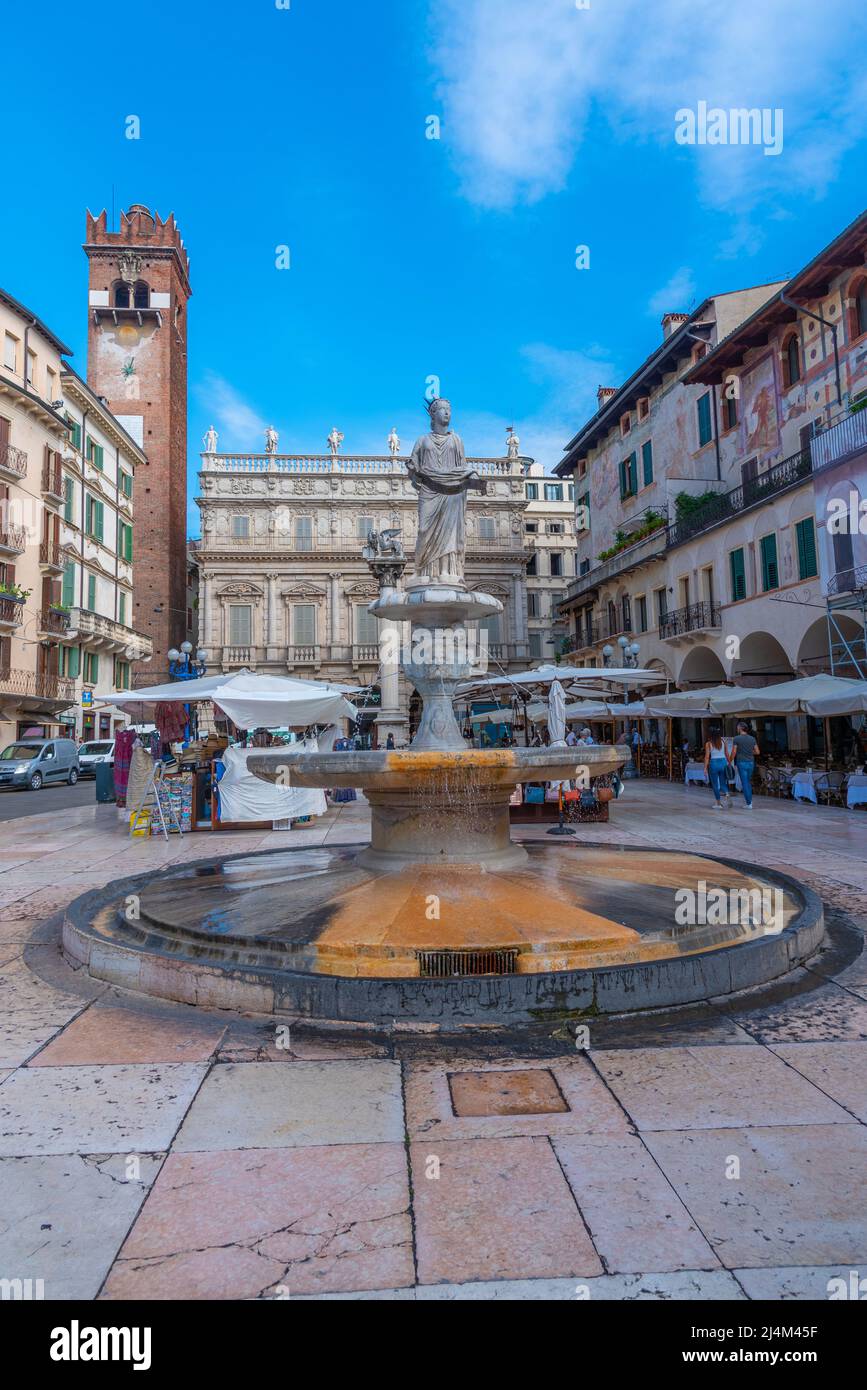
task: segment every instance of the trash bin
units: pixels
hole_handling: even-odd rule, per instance
[[[112,803],[116,801],[116,794],[114,781],[113,766],[108,763],[97,763],[95,767],[96,789],[96,803]]]

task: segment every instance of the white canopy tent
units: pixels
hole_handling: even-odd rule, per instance
[[[867,681],[836,677],[825,673],[758,688],[721,686],[700,690],[676,692],[665,696],[648,697],[646,701],[648,713],[654,716],[693,716],[751,714],[786,715],[805,714],[820,718],[867,712]]]
[[[244,669],[232,676],[220,675],[130,690],[96,693],[94,698],[123,708],[134,709],[166,702],[193,703],[212,701],[240,728],[270,728],[330,724],[342,719],[356,720],[357,711],[338,687],[285,677],[255,673]]]
[[[660,677],[657,671],[640,668],[589,668],[549,665],[522,672],[498,676],[481,676],[462,684],[457,691],[458,699],[473,692],[512,690],[528,697],[534,689],[540,689],[558,682],[571,691],[583,687],[587,681],[595,685],[608,682],[626,687],[646,685],[659,682]]]
[[[567,723],[598,721],[610,721],[618,719],[636,719],[645,717],[647,713],[644,701],[637,701],[627,704],[619,702],[602,700],[578,700],[566,704],[564,714]],[[527,715],[532,722],[544,722],[548,717],[548,707],[545,701],[540,700],[532,702],[526,706]]]

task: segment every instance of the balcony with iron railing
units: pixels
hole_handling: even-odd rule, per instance
[[[76,683],[74,679],[53,674],[9,668],[1,668],[0,673],[0,695],[9,695],[42,699],[63,704],[74,703],[76,696]]]
[[[667,545],[669,549],[682,545],[696,535],[720,525],[805,481],[811,474],[811,457],[809,449],[800,451],[729,491],[715,494],[690,513],[682,517],[667,529]]]
[[[841,597],[846,595],[857,594],[867,589],[867,566],[858,566],[835,573],[827,582],[825,592],[828,597]]]
[[[867,408],[836,416],[823,427],[816,426],[811,442],[812,470],[817,472],[838,464],[846,463],[859,454],[867,452]]]
[[[42,478],[42,492],[45,497],[59,504],[64,500],[64,489],[62,469],[59,458],[43,463]]]
[[[663,554],[666,547],[666,528],[662,523],[658,528],[631,544],[625,545],[616,552],[574,579],[568,587],[567,598],[572,600],[594,592],[606,581],[631,571]]]
[[[5,597],[0,593],[0,631],[7,633],[21,626],[23,619],[24,603],[12,597]]]
[[[8,442],[0,442],[0,476],[17,480],[26,476],[27,472],[27,461],[28,457],[26,452]]]
[[[59,572],[64,569],[65,561],[65,554],[58,542],[43,540],[40,545],[39,564],[50,570]]]
[[[70,629],[70,612],[61,608],[50,606],[39,610],[38,619],[38,629],[40,633],[52,636],[62,636]]]
[[[720,628],[720,609],[718,604],[708,601],[702,601],[668,612],[660,617],[659,626],[659,635],[662,640],[678,639],[688,634],[696,634]]]
[[[9,555],[20,555],[25,551],[28,537],[26,528],[9,525],[0,530],[0,554]]]

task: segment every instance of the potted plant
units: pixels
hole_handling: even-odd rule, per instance
[[[31,594],[32,590],[26,590],[17,584],[4,581],[0,581],[0,599],[5,599],[23,604]]]

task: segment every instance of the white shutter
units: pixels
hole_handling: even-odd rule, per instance
[[[355,623],[356,643],[360,645],[373,645],[378,643],[378,622],[375,616],[368,612],[366,604],[356,604],[355,609]]]
[[[233,646],[250,645],[252,638],[252,610],[251,606],[229,605],[229,644]]]
[[[316,636],[315,605],[302,604],[293,606],[293,645],[298,646],[309,646],[315,644]]]

